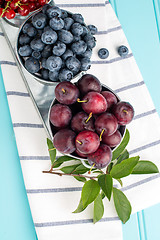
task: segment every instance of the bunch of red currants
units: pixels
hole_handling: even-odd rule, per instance
[[[99,169],[106,167],[110,162],[112,158],[112,151],[121,141],[126,124],[130,123],[134,115],[134,109],[130,103],[119,100],[115,94],[110,90],[102,85],[96,77],[90,74],[85,74],[80,78],[78,82],[74,84],[70,82],[65,81],[58,84],[55,89],[55,95],[56,99],[53,104],[50,111],[50,124],[53,136],[53,143],[55,148],[63,154],[68,154],[88,160],[89,164]]]
[[[2,17],[6,17],[8,19],[12,19],[18,14],[22,16],[26,16],[31,12],[37,9],[38,9],[47,3],[49,2],[46,0],[0,0],[0,18]]]

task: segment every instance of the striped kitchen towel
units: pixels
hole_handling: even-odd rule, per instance
[[[110,204],[107,200],[104,201],[105,209],[105,213],[101,221],[94,225],[92,222],[92,206],[89,206],[84,212],[77,214],[72,213],[76,208],[80,198],[82,183],[66,176],[61,177],[49,174],[43,174],[42,171],[50,169],[50,162],[46,142],[46,133],[20,74],[2,31],[0,28],[0,60],[3,77],[14,129],[21,164],[27,193],[34,222],[37,234],[39,240],[50,240],[54,238],[60,240],[63,238],[72,240],[89,239],[95,240],[99,238],[105,240],[107,234],[107,239],[112,240],[122,240],[122,227],[113,205],[113,200]],[[60,7],[75,13],[81,13],[84,17],[86,24],[94,24],[98,29],[98,33],[96,34],[97,44],[93,51],[92,62],[92,67],[88,72],[98,77],[100,81],[114,90],[122,100],[128,101],[134,106],[135,112],[134,120],[128,126],[131,137],[128,147],[131,156],[140,155],[141,159],[153,161],[160,168],[159,154],[160,138],[160,121],[148,91],[140,73],[119,21],[118,21],[112,8],[108,1],[100,0],[88,0],[81,2],[78,0],[71,0],[66,3],[66,0],[57,0],[56,4]],[[156,175],[130,176],[123,179],[124,185],[121,189],[127,196],[131,203],[134,213],[154,204],[160,202],[160,194],[156,194],[160,184],[160,174],[154,174]],[[98,59],[97,50],[105,46],[109,51],[109,57],[105,60]],[[117,52],[117,48],[121,45],[126,45],[129,49],[129,53],[126,58],[121,58]],[[2,22],[5,26],[7,29],[7,24]],[[12,28],[13,33],[17,30]]]

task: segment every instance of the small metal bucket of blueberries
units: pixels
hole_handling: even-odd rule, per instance
[[[91,63],[90,59],[92,54],[92,50],[96,44],[96,40],[93,35],[96,30],[94,31],[94,26],[90,25],[87,27],[81,14],[73,14],[70,12],[61,9],[55,6],[53,7],[47,4],[35,13],[28,17],[19,30],[16,46],[17,56],[21,66],[25,68],[36,80],[44,84],[50,85],[54,85],[61,81],[69,81],[73,79],[81,77],[90,67]]]

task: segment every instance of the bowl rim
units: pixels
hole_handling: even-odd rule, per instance
[[[32,18],[33,15],[37,14],[37,13],[42,11],[42,8],[38,8],[40,9],[35,10],[32,14],[27,17],[26,19],[21,25],[18,31],[16,40],[15,45],[15,50],[17,59],[20,65],[29,75],[42,84],[50,86],[55,86],[59,83],[61,82],[59,81],[52,81],[44,80],[43,78],[39,77],[36,75],[31,73],[25,68],[21,58],[19,55],[18,50],[18,40],[21,33],[23,27],[27,21],[31,18]],[[77,80],[85,74],[86,74],[87,71],[82,71],[80,72],[71,79],[71,81],[73,80]],[[68,11],[66,11],[70,14],[74,14],[72,12]],[[84,22],[84,26],[87,27],[87,26]]]
[[[56,100],[56,97],[54,97],[54,98],[50,105],[48,113],[48,117],[47,120],[49,133],[52,138],[51,140],[53,141],[54,136],[53,136],[51,128],[50,115],[51,109],[53,105]],[[81,161],[84,166],[90,169],[91,167],[91,165],[89,165],[85,162],[88,161],[86,158],[83,158],[79,156],[75,156],[71,154],[65,154],[61,153],[61,154],[71,157],[73,157],[73,159],[77,159]],[[102,83],[101,82],[101,86],[105,88],[106,88],[106,92],[107,90],[109,91],[115,95],[117,97],[118,101],[121,101],[120,97],[109,87],[106,85]],[[121,125],[124,129],[124,130],[121,141],[120,142],[117,146],[110,150],[112,151],[112,152],[118,148],[122,141],[125,135],[126,131],[126,125],[123,126]],[[71,83],[75,84],[77,81],[76,82],[73,78],[71,82]]]

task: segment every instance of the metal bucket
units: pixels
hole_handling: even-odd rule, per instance
[[[19,28],[24,22],[29,17],[35,13],[36,13],[37,10],[40,10],[38,9],[36,10],[35,10],[30,13],[26,16],[21,16],[20,14],[16,13],[16,16],[12,19],[7,19],[5,16],[4,19],[8,24],[9,24],[15,27]],[[54,6],[55,4],[53,0],[50,0],[48,3],[49,5]]]
[[[56,99],[57,98],[54,98],[50,106],[48,114],[48,125],[47,123],[49,130],[48,128],[50,136],[52,136],[52,139],[51,139],[53,142],[53,138],[56,132],[57,131],[53,132],[53,128],[51,123],[50,121],[50,117],[51,107],[58,102]],[[79,156],[78,156],[74,153],[72,154],[64,154],[66,155],[74,158],[77,159],[81,160],[82,164],[86,167],[89,168],[92,167],[88,164],[87,163],[87,158],[83,158]],[[117,130],[119,130],[122,136],[121,142],[115,147],[112,150],[112,151],[116,149],[119,146],[123,139],[126,131],[126,126],[119,126],[121,127]],[[104,84],[102,84],[102,91],[109,91],[115,95],[117,97],[118,101],[121,101],[119,97],[114,91]],[[74,83],[78,82],[73,79],[72,82]]]

